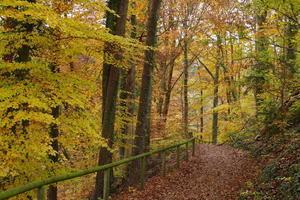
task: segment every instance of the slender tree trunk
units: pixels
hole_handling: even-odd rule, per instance
[[[171,98],[172,86],[172,80],[173,74],[175,63],[175,59],[173,59],[173,56],[170,61],[170,66],[168,76],[167,85],[167,89],[165,95],[165,99],[163,109],[163,117],[164,125],[167,121],[167,119],[169,108]]]
[[[109,64],[104,64],[103,79],[103,92],[102,125],[102,137],[108,140],[108,146],[112,147],[113,143],[114,131],[114,125],[115,117],[116,105],[118,94],[119,83],[120,75],[120,69],[116,66]],[[118,17],[108,11],[107,15],[107,19],[106,23],[107,27],[111,29],[112,33],[113,34],[121,36],[124,36],[125,32],[125,28],[127,15],[128,5],[128,0],[109,0],[108,7],[116,12],[120,17]],[[104,179],[104,175],[102,171],[97,173],[96,178],[95,192],[93,198],[95,200],[102,196],[102,192]],[[112,162],[112,153],[106,148],[101,148],[99,154],[98,165],[103,165]],[[117,54],[115,55],[120,59],[122,59],[118,52],[111,52],[107,46],[106,51],[109,53]],[[106,45],[109,46],[109,44]]]
[[[169,59],[169,67],[167,72],[166,89],[165,93],[164,102],[162,113],[163,117],[163,129],[165,129],[168,114],[169,110],[170,100],[171,100],[172,84],[173,73],[176,59],[180,54],[177,53],[176,48],[176,39],[172,38],[171,47],[168,54],[170,56]],[[172,10],[168,18],[169,24],[173,27],[170,29],[173,29],[174,23],[174,14]]]
[[[230,75],[230,91],[233,102],[237,102],[238,100],[237,93],[236,82],[234,76],[235,75]],[[234,69],[235,68],[234,63],[234,51],[235,51],[234,47],[234,43],[232,37],[231,39],[230,47],[231,49],[231,69]]]
[[[231,82],[227,66],[225,66],[223,67],[224,71],[224,75],[226,83],[226,96],[227,104],[230,105],[232,101],[231,96]],[[228,110],[228,115],[230,115],[231,111],[229,107]]]
[[[55,155],[50,155],[49,158],[55,163],[57,163],[59,160],[59,153],[58,155],[59,147],[58,141],[57,139],[59,135],[59,130],[57,124],[54,124],[50,126],[50,136],[52,140],[51,145],[52,149],[56,152]],[[57,185],[50,185],[47,194],[48,200],[57,200],[58,190]],[[52,109],[52,115],[54,118],[58,118],[60,113],[60,107],[58,106],[53,108]]]
[[[217,144],[218,132],[218,111],[213,110],[218,106],[219,96],[219,74],[222,56],[221,53],[221,38],[218,34],[217,39],[217,48],[218,60],[215,66],[215,71],[214,82],[213,103],[213,109],[212,128],[212,140],[213,144]]]
[[[157,112],[159,116],[159,119],[157,120],[156,131],[157,132],[160,134],[165,135],[164,130],[165,132],[165,123],[164,106],[167,100],[166,97],[167,92],[168,94],[168,81],[167,83],[168,70],[171,66],[167,63],[169,57],[169,53],[167,52],[163,52],[162,54],[161,52],[160,63],[160,68],[159,73],[158,71],[159,77],[160,87],[158,100],[157,105]],[[168,36],[164,38],[163,39],[164,46],[169,46],[169,36]]]
[[[153,69],[155,65],[155,52],[153,49],[145,50],[145,60],[142,77],[142,83],[139,102],[139,107],[138,111],[137,124],[135,134],[135,140],[134,142],[135,146],[133,149],[133,155],[137,155],[145,152],[149,150],[150,132],[151,105],[152,93],[152,77]],[[149,16],[147,26],[147,36],[146,45],[152,47],[156,47],[156,37],[158,20],[159,14],[158,16],[159,7],[160,9],[161,0],[151,0],[150,3]],[[135,183],[140,179],[136,175],[140,167],[139,161],[132,162],[132,170],[129,176],[129,180],[130,184]]]
[[[49,159],[56,163],[59,161],[59,142],[58,144],[59,129],[57,124],[51,124],[49,134],[52,140],[51,142],[51,146],[55,153],[54,155],[49,155]],[[47,196],[48,200],[57,200],[58,196],[58,189],[56,184],[52,185],[50,185],[48,191]],[[56,119],[59,117],[61,110],[61,106],[51,107],[51,113],[54,119]],[[52,73],[59,73],[60,70],[59,69],[55,64],[51,64],[50,67]]]
[[[157,107],[157,112],[161,117],[163,113],[164,98],[166,91],[166,75],[167,65],[166,60],[164,57],[163,60],[160,65],[160,74],[159,78],[160,84],[160,88],[158,100]],[[161,125],[160,121],[159,124],[160,125]]]
[[[184,125],[183,130],[184,128],[184,133],[187,137],[191,137],[193,136],[189,135],[188,128],[189,123],[188,116],[189,111],[188,94],[188,84],[189,74],[188,69],[189,65],[188,54],[188,44],[187,37],[184,41],[184,68],[183,73],[184,77],[183,82],[183,98],[184,104],[183,109],[184,107],[183,114],[183,121]]]
[[[203,89],[201,89],[200,94],[201,95],[200,100],[201,107],[200,110],[200,116],[201,114],[200,121],[200,132],[203,133],[204,131],[204,104],[203,99],[204,97],[203,93]]]

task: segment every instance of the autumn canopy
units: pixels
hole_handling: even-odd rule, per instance
[[[205,173],[218,177],[217,173],[223,174],[223,170],[234,171],[232,176],[224,175],[234,189],[230,189],[225,185],[219,185],[226,191],[234,191],[235,198],[264,200],[273,199],[295,200],[299,194],[300,154],[299,134],[300,130],[300,60],[299,52],[300,29],[300,0],[78,0],[0,0],[0,193],[22,185],[52,177],[107,164],[179,143],[192,138],[191,142],[163,153],[136,160],[113,168],[109,174],[109,180],[103,171],[57,184],[46,185],[47,200],[88,198],[95,200],[103,196],[103,189],[109,185],[110,194],[128,193],[117,198],[127,199],[126,194],[137,191],[131,187],[140,183],[141,179],[137,174],[144,173],[145,177],[159,175],[160,163],[165,167],[166,158],[176,163],[179,154],[189,156],[196,142],[196,156],[182,170],[195,169],[190,174]],[[21,200],[37,199],[36,189],[11,198]],[[175,181],[183,177],[189,177],[185,171],[171,173]],[[248,158],[258,165],[241,175],[247,164],[251,165]],[[204,191],[193,190],[195,198],[203,198]],[[145,193],[137,193],[136,199],[144,199]],[[201,175],[199,185],[209,181]],[[209,171],[217,162],[216,174]],[[221,157],[222,147],[216,145],[224,146],[225,157]],[[154,197],[149,194],[148,198],[164,199],[168,197]],[[235,165],[239,157],[243,164]],[[206,163],[200,171],[200,163]],[[231,161],[225,165],[226,157]],[[257,177],[250,176],[257,171]],[[214,190],[209,195],[213,198]]]

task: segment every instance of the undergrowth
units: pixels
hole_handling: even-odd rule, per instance
[[[291,131],[285,134],[280,134],[274,135],[266,140],[254,143],[247,149],[251,149],[253,155],[254,155],[259,159],[263,160],[265,163],[260,176],[256,179],[254,183],[249,183],[246,188],[242,191],[240,200],[300,200],[300,128]]]

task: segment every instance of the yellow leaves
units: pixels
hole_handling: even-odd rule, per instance
[[[15,176],[19,174],[23,174],[24,169],[31,173],[33,172],[35,173],[38,171],[33,171],[33,168],[35,168],[37,162],[45,162],[44,158],[46,157],[50,149],[49,144],[49,138],[42,134],[41,133],[41,129],[32,127],[28,129],[30,139],[29,141],[28,136],[24,135],[20,135],[17,133],[20,136],[5,134],[5,132],[1,135],[0,146],[2,150],[0,153],[1,161],[1,167],[7,175],[4,176]]]
[[[1,63],[0,72],[7,72],[7,77],[1,76],[0,81],[0,145],[0,167],[5,166],[5,168],[0,168],[1,175],[15,177],[16,180],[11,183],[5,183],[8,188],[41,178],[49,175],[49,169],[54,165],[49,161],[48,156],[57,153],[51,148],[50,144],[53,139],[49,138],[49,126],[54,123],[58,124],[60,131],[59,144],[65,146],[78,154],[83,147],[86,155],[91,157],[99,147],[105,146],[106,142],[99,136],[99,129],[100,119],[94,116],[100,116],[99,111],[99,105],[95,105],[91,104],[91,97],[93,92],[96,88],[95,84],[88,80],[81,79],[80,74],[70,73],[51,73],[46,63],[42,64],[33,59],[33,61],[25,63]],[[68,105],[59,119],[54,119],[51,113],[51,107],[59,105],[63,105],[63,103]],[[16,80],[13,75],[16,70],[28,70],[28,74],[25,80]],[[22,122],[29,120],[28,126],[22,126]],[[61,168],[62,164],[55,164],[57,169]],[[62,163],[68,162],[62,159]],[[14,132],[11,130],[16,126]]]
[[[39,0],[35,4],[27,1],[11,0],[1,0],[0,5],[0,15],[5,23],[8,17],[17,24],[0,24],[0,141],[0,180],[4,177],[12,179],[4,183],[4,188],[9,188],[51,175],[71,170],[64,165],[69,162],[63,155],[61,151],[55,152],[50,145],[53,140],[49,135],[50,127],[55,123],[59,129],[59,135],[58,140],[60,148],[69,152],[71,156],[85,160],[94,156],[99,147],[107,147],[107,142],[100,137],[100,106],[97,101],[99,89],[95,83],[101,70],[104,42],[110,42],[129,52],[137,51],[136,55],[141,55],[137,48],[145,48],[140,44],[135,45],[136,41],[112,36],[108,32],[102,25],[103,14],[105,10],[105,2],[96,0],[91,1],[75,0],[66,6],[66,1],[60,0],[47,1]],[[16,62],[19,52],[25,45],[31,48],[30,53],[30,61],[21,63]],[[70,67],[70,62],[78,62],[76,71],[72,72],[65,70],[57,73],[51,72],[50,65],[54,65],[60,69]],[[57,106],[61,106],[61,114],[58,118],[54,118],[51,109]],[[60,163],[54,163],[49,160],[49,155],[60,154]],[[92,62],[80,62],[81,55],[87,56]],[[2,58],[8,55],[12,55],[12,59],[8,61]],[[32,30],[27,30],[24,26],[29,24],[33,26]],[[129,55],[125,57],[128,63],[134,59]],[[20,72],[25,75],[20,77]]]
[[[233,106],[228,104],[223,104],[219,106],[217,106],[217,107],[212,109],[212,111],[219,112],[223,113],[228,111],[228,109],[229,109]]]
[[[27,1],[15,0],[14,1],[8,0],[2,0],[0,4],[1,7],[10,7],[10,9],[1,9],[0,11],[1,17],[2,15],[4,19],[5,18],[11,17],[18,20],[19,21],[24,21],[37,22],[37,21],[42,19],[44,20],[51,19],[55,18],[56,13],[52,12],[51,13],[51,8],[48,6],[38,3],[31,3]],[[16,9],[18,7],[22,7],[27,9]]]
[[[9,173],[9,168],[3,165],[0,165],[0,177],[7,177]]]
[[[47,126],[55,122],[54,118],[49,114],[47,114],[40,112],[35,112],[31,111],[30,113],[29,111],[17,110],[19,111],[9,112],[6,117],[1,120],[0,125],[1,128],[5,128],[10,129],[17,124],[21,124],[24,120],[28,120],[33,124],[35,123],[42,124],[45,126]]]

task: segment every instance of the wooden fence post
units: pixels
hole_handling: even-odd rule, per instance
[[[103,199],[105,200],[109,200],[110,190],[110,176],[111,168],[107,169],[104,172],[104,179],[103,194]]]
[[[192,142],[192,156],[195,156],[195,139],[196,141],[195,137]]]
[[[144,184],[146,171],[145,170],[146,161],[147,157],[159,153],[163,153],[162,168],[163,166],[163,174],[165,175],[167,171],[166,158],[166,151],[170,149],[176,148],[176,155],[177,157],[176,164],[178,168],[180,164],[180,146],[186,145],[186,158],[188,161],[189,154],[188,150],[189,142],[195,142],[195,138],[189,139],[183,142],[149,152],[141,154],[125,159],[121,160],[101,166],[96,167],[84,170],[77,171],[59,176],[51,177],[24,185],[14,188],[8,190],[0,193],[0,199],[7,199],[37,188],[37,200],[46,200],[46,195],[45,186],[47,185],[56,184],[63,181],[72,179],[97,172],[103,170],[104,170],[103,200],[108,200],[110,193],[110,185],[111,171],[114,167],[131,162],[134,160],[141,159],[141,184]]]
[[[166,154],[164,150],[162,153],[162,166],[163,170],[162,168],[163,172],[163,176],[167,175],[166,174]]]
[[[188,161],[189,157],[188,147],[188,143],[186,143],[186,161]]]
[[[37,199],[40,200],[45,200],[45,187],[43,186],[38,188]]]
[[[176,167],[179,168],[180,164],[180,150],[178,145],[176,148],[176,159],[177,157],[176,162]]]
[[[145,173],[146,161],[146,157],[142,157],[140,160],[140,164],[141,168],[140,171],[141,169],[140,174],[141,172],[140,177],[140,183],[141,189],[144,189],[145,177]]]

